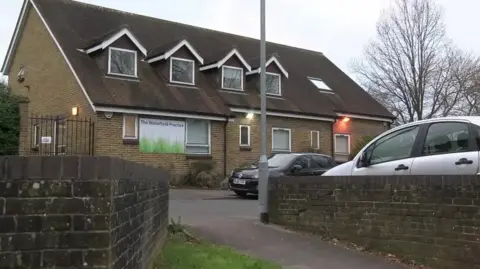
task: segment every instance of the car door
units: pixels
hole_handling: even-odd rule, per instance
[[[367,175],[409,175],[413,159],[412,153],[418,141],[418,136],[420,129],[420,125],[415,125],[413,126],[409,126],[387,134],[377,140],[365,150],[365,155],[367,159],[367,166],[363,166],[357,161],[352,170],[352,175],[356,176]]]
[[[297,170],[292,170],[292,175],[295,176],[304,176],[313,175],[313,173],[311,171],[310,158],[309,160],[308,156],[302,155],[300,156],[299,156],[292,162],[291,166],[292,168],[297,165],[298,165],[302,168]]]
[[[437,122],[429,124],[425,138],[421,144],[422,150],[420,156],[416,157],[413,162],[411,172],[412,175],[473,175],[477,174],[479,167],[479,163],[478,148],[476,142],[476,136],[474,127],[468,122],[464,121],[450,121],[448,122]]]
[[[313,175],[321,175],[326,171],[330,169],[334,166],[333,163],[328,157],[320,155],[312,155],[310,156],[311,160],[311,171]]]

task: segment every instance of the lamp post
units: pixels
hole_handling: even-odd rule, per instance
[[[266,112],[266,78],[265,74],[266,70],[266,58],[265,15],[265,0],[260,0],[261,4],[260,15],[261,36],[260,41],[260,77],[261,99],[261,119],[260,123],[261,135],[261,154],[259,162],[259,193],[260,215],[260,221],[265,224],[269,223],[268,208],[268,171],[267,148],[266,127],[267,123]]]

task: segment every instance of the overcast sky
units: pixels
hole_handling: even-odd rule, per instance
[[[314,50],[322,52],[343,70],[350,74],[349,65],[351,59],[361,57],[363,48],[370,38],[375,38],[375,24],[382,10],[389,6],[391,0],[267,0],[267,24],[266,32],[267,40]],[[259,38],[259,0],[124,0],[81,0],[84,2],[160,18],[252,37]],[[459,47],[480,55],[480,29],[475,22],[480,8],[480,0],[435,0],[445,8],[445,21],[447,25],[447,33]],[[9,0],[2,3],[0,10],[0,61],[3,62],[23,0]]]

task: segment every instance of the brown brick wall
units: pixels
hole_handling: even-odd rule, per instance
[[[256,160],[260,157],[261,146],[260,125],[260,116],[256,115],[251,119],[247,119],[245,114],[238,113],[234,122],[229,122],[227,129],[227,172],[243,164],[252,162]],[[272,127],[291,128],[292,152],[306,152],[311,151],[310,130],[316,130],[320,132],[320,150],[317,152],[331,155],[332,149],[332,123],[328,122],[288,118],[272,117],[267,117],[267,151],[270,155],[272,147],[271,141],[272,131]],[[239,125],[249,125],[251,129],[251,150],[240,149],[239,142]]]
[[[19,43],[14,57],[12,63],[9,75],[9,83],[14,93],[20,95],[28,97],[30,101],[29,107],[30,113],[36,113],[54,115],[59,115],[61,114],[70,115],[72,106],[79,106],[79,115],[90,116],[92,112],[87,100],[74,76],[57,46],[44,25],[36,11],[32,8],[28,14],[24,30],[21,34]],[[16,76],[22,65],[26,67],[25,81],[22,83],[17,83]]]
[[[139,145],[134,145],[124,144],[122,136],[123,134],[123,114],[114,114],[111,119],[107,119],[99,112],[96,123],[96,155],[105,155],[117,157],[128,160],[148,164],[168,170],[175,181],[182,180],[185,175],[192,169],[192,162],[200,161],[197,159],[187,159],[186,154],[159,154],[141,153],[139,150]],[[223,158],[224,160],[224,122],[211,121],[211,152],[212,159],[216,164],[215,173],[223,175],[224,165]]]
[[[404,177],[313,177],[298,178],[288,177],[272,180],[271,192],[269,196],[269,211],[272,222],[321,235],[330,238],[335,238],[365,246],[367,249],[395,255],[406,260],[413,260],[439,269],[480,268],[480,201],[479,197],[480,181],[479,176],[406,176]]]
[[[145,269],[166,240],[168,221],[168,175],[162,170],[139,164],[108,157],[10,157],[0,156],[0,268],[32,269],[37,268],[49,269],[60,268],[108,269],[113,268]]]

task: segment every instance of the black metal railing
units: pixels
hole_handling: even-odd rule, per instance
[[[31,156],[72,155],[76,156],[81,155],[94,155],[94,151],[95,123],[90,118],[74,117],[46,116],[32,116],[28,118],[28,122],[20,120],[18,146],[14,146],[10,145],[10,149],[4,145],[3,151],[0,144],[0,152],[7,152],[11,155],[17,154],[27,156]]]

